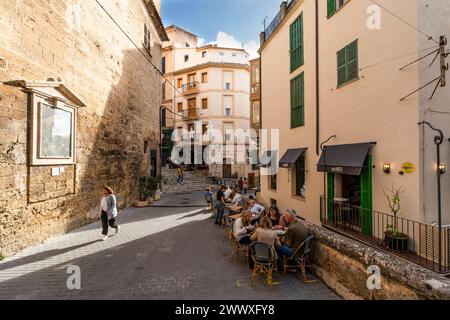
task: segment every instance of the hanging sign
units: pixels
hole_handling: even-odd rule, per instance
[[[409,162],[405,162],[407,163],[402,164],[402,171],[406,174],[412,174],[414,173],[416,169],[414,164]]]

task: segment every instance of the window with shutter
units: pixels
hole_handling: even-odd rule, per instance
[[[341,50],[337,54],[337,83],[339,87],[359,78],[358,48],[358,40],[356,40]]]
[[[336,0],[326,0],[328,1],[327,6],[327,13],[328,17],[331,17],[336,11]]]
[[[290,50],[291,68],[291,72],[295,70],[304,64],[304,53],[303,30],[303,13],[290,25]]]
[[[291,80],[291,129],[296,128],[304,125],[304,73],[301,73],[299,76]]]

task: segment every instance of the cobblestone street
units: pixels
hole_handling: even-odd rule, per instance
[[[243,258],[230,263],[228,243],[223,242],[223,230],[212,224],[210,212],[199,207],[203,202],[201,193],[168,196],[159,203],[159,207],[140,209],[129,209],[120,215],[119,222],[122,227],[120,234],[109,238],[107,242],[100,242],[100,223],[95,223],[65,235],[56,237],[43,244],[26,250],[12,257],[0,262],[0,299],[215,299],[253,299],[257,300],[280,299],[339,299],[336,295],[320,282],[313,284],[305,284],[299,280],[298,275],[289,275],[280,279],[280,284],[270,289],[261,278],[252,288],[250,270],[245,265]],[[79,266],[81,270],[81,290],[67,290],[67,268],[72,265]],[[169,208],[164,206],[170,203],[178,206],[179,202],[188,203],[194,207]]]

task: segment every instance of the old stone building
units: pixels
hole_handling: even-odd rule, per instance
[[[161,99],[160,76],[156,69],[161,67],[161,43],[168,39],[160,18],[160,1],[143,0],[129,1],[101,1],[55,0],[17,1],[5,0],[0,2],[0,82],[0,138],[0,254],[9,255],[29,245],[42,241],[55,234],[66,232],[96,218],[101,187],[108,184],[116,190],[121,208],[130,205],[137,197],[137,183],[140,176],[150,175],[157,165],[159,141],[159,103]],[[130,37],[131,42],[120,28]]]

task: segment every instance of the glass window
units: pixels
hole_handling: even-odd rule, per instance
[[[277,190],[277,175],[274,175],[270,176],[270,189],[273,190]]]
[[[305,197],[305,156],[302,156],[297,160],[296,165],[296,169],[295,173],[296,177],[295,182],[295,194],[296,196]]]
[[[72,152],[73,148],[72,144],[73,126],[73,112],[57,108],[53,106],[43,103],[41,103],[40,114],[40,134],[39,157],[43,159],[68,159],[72,157]]]

